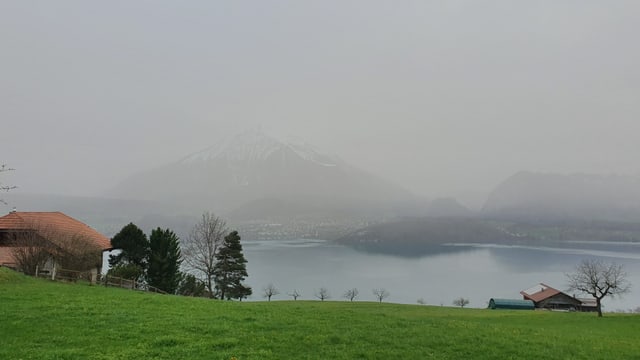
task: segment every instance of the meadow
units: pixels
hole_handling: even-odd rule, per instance
[[[606,314],[604,318],[597,318],[595,314],[451,308],[447,307],[366,302],[326,301],[309,301],[234,302],[154,294],[82,284],[54,283],[46,280],[27,277],[0,267],[0,359],[223,359],[227,360],[272,359],[623,359],[640,359],[640,316],[629,314]]]

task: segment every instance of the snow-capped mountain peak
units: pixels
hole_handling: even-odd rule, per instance
[[[326,166],[330,167],[337,166],[335,162],[331,160],[327,155],[323,155],[318,152],[311,146],[305,143],[301,144],[288,143],[287,146],[302,159],[315,163],[322,166]]]
[[[191,154],[180,161],[183,163],[190,163],[214,160],[214,159],[239,160],[257,160],[266,158],[283,146],[279,141],[258,130],[242,132],[234,137],[229,138],[201,151]]]
[[[333,156],[325,155],[305,142],[298,140],[281,141],[260,131],[248,131],[219,142],[214,146],[192,154],[177,162],[131,176],[116,187],[113,192],[113,196],[149,200],[161,200],[190,208],[197,207],[214,207],[218,211],[229,210],[262,199],[274,199],[291,203],[308,204],[324,209],[324,216],[331,216],[333,209],[354,208],[370,210],[374,204],[378,206],[412,200],[412,195],[402,188],[371,175]]]
[[[180,161],[182,163],[191,163],[206,162],[214,160],[222,160],[238,162],[259,161],[267,159],[277,151],[290,150],[300,158],[322,166],[336,166],[336,161],[328,156],[322,154],[307,143],[298,139],[288,139],[288,141],[281,141],[267,134],[260,130],[251,130],[244,132],[201,151],[189,155]]]

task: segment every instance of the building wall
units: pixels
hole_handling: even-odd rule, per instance
[[[568,310],[574,309],[579,310],[581,306],[581,302],[578,300],[572,297],[562,293],[559,293],[541,301],[536,303],[536,307],[539,308],[551,309]]]

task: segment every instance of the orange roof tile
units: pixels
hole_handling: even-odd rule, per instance
[[[60,212],[13,212],[0,218],[0,231],[15,230],[34,230],[39,231],[39,228],[45,228],[65,234],[72,235],[78,235],[89,239],[103,250],[112,249],[110,239],[83,223]]]

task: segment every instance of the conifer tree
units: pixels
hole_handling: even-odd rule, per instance
[[[243,254],[239,236],[237,231],[234,231],[225,237],[223,242],[216,256],[217,261],[213,271],[214,274],[215,286],[217,294],[220,299],[242,299],[248,297],[252,292],[251,288],[241,283],[248,275],[246,269],[246,265],[247,261]]]
[[[119,276],[141,280],[145,275],[147,268],[147,262],[149,250],[149,242],[144,232],[133,223],[130,223],[123,227],[120,232],[113,237],[111,241],[113,248],[122,250],[118,255],[109,255],[109,264],[112,268],[109,273]]]
[[[169,229],[164,230],[158,227],[157,229],[153,230],[149,238],[150,242],[147,275],[147,280],[149,285],[170,293],[175,293],[181,280],[182,275],[179,269],[182,262],[179,239],[174,232]]]
[[[190,274],[183,273],[181,278],[182,278],[179,286],[177,290],[177,294],[181,295],[186,296],[200,297],[205,295],[206,291],[204,282],[198,280],[194,275]]]

